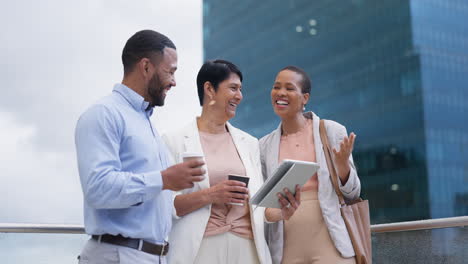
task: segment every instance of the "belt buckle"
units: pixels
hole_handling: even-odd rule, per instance
[[[165,241],[162,246],[161,253],[160,251],[160,256],[163,256],[164,250],[166,246],[166,245]]]
[[[143,243],[144,241],[141,239],[139,239],[138,248],[139,251],[142,251]]]

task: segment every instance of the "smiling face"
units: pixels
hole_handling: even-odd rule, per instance
[[[147,92],[149,96],[150,106],[163,106],[164,104],[167,92],[174,86],[176,85],[175,76],[175,72],[177,69],[177,54],[175,49],[165,47],[161,60],[157,65],[151,64],[152,68],[153,74],[147,85]]]
[[[303,112],[303,107],[308,101],[309,97],[309,93],[302,93],[302,86],[301,88],[302,76],[294,71],[288,70],[282,70],[276,77],[275,82],[271,91],[271,98],[273,107],[276,114],[282,119],[293,117]]]
[[[207,98],[204,103],[209,104],[211,100],[215,100],[215,104],[210,106],[213,110],[222,115],[228,120],[234,117],[236,113],[237,107],[243,99],[242,92],[242,84],[238,75],[234,73],[230,73],[229,77],[225,80],[219,83],[217,91],[214,91],[214,88],[207,81],[206,85],[208,86],[205,93],[209,96],[211,95],[211,98]]]

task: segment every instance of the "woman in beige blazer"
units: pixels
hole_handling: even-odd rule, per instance
[[[171,249],[168,257],[169,263],[271,263],[271,256],[264,235],[264,208],[253,209],[247,201],[263,185],[258,140],[231,125],[228,120],[235,116],[236,110],[242,99],[242,73],[234,64],[223,60],[207,61],[201,68],[197,77],[198,94],[203,113],[187,126],[177,131],[169,133],[163,136],[176,162],[181,162],[183,152],[202,153],[205,160],[206,178],[191,188],[175,194],[174,199],[175,217],[169,239]],[[249,178],[248,188],[242,183],[228,179],[229,174],[243,175]],[[283,207],[282,212],[289,217],[295,209]],[[286,199],[282,198],[283,205],[287,205]],[[295,201],[294,197],[289,194],[289,199]]]
[[[308,101],[311,87],[310,80],[306,73],[300,68],[293,66],[288,66],[280,71],[276,77],[271,94],[271,98],[274,111],[281,119],[281,123],[278,128],[260,140],[261,160],[264,177],[270,177],[282,159],[296,159],[317,162],[321,167],[301,189],[301,204],[293,216],[288,220],[276,217],[273,211],[265,218],[270,222],[275,222],[267,225],[266,232],[267,239],[274,263],[355,263],[354,252],[349,235],[340,213],[338,198],[332,186],[320,138],[319,129],[320,118],[312,112],[303,113],[305,105]],[[334,151],[333,157],[339,176],[340,189],[346,199],[356,199],[360,193],[360,182],[358,178],[351,154],[355,137],[354,132],[348,137],[346,128],[334,121],[326,120],[325,125],[330,144]]]

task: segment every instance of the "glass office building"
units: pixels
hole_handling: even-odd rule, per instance
[[[311,99],[307,107],[323,118],[336,120],[358,135],[354,152],[354,156],[362,184],[362,196],[370,200],[372,223],[380,223],[468,215],[468,59],[468,0],[379,0],[315,0],[225,1],[203,0],[204,59],[224,58],[239,65],[244,74],[244,101],[240,106],[233,124],[257,137],[267,134],[278,126],[279,120],[273,112],[270,100],[270,91],[277,71],[290,64],[302,67],[310,74],[312,81]]]

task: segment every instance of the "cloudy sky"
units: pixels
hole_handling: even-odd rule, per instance
[[[82,196],[77,169],[73,137],[75,124],[80,114],[97,99],[110,93],[114,84],[122,80],[121,52],[126,40],[135,32],[142,29],[153,29],[168,35],[177,46],[179,58],[179,69],[176,74],[177,86],[170,91],[164,108],[158,108],[153,116],[153,121],[161,132],[187,123],[200,110],[197,104],[195,78],[202,61],[202,8],[200,0],[178,0],[174,1],[152,0],[127,1],[121,0],[90,0],[74,1],[52,0],[41,1],[25,0],[3,2],[0,11],[0,23],[3,29],[0,35],[1,50],[0,79],[2,83],[0,102],[0,201],[0,222],[82,224]],[[11,250],[19,248],[14,243],[23,243],[21,239],[28,240],[27,236],[0,234],[0,255],[9,254],[14,255]],[[20,263],[19,258],[7,257],[7,263]],[[45,258],[43,263],[52,263]]]

